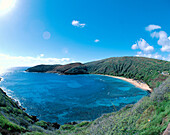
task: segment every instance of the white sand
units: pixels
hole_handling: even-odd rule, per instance
[[[137,80],[127,78],[123,77],[114,76],[110,75],[104,75],[107,76],[119,79],[126,81],[134,85],[139,88],[140,88],[144,90],[149,90],[150,92],[154,91],[145,83],[143,83]],[[98,74],[101,75],[103,74]]]

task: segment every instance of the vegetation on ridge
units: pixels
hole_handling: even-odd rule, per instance
[[[163,70],[164,71],[168,71],[170,74],[170,62],[166,61],[148,58],[140,57],[112,57],[114,58],[110,58],[93,62],[87,63],[85,64],[87,69],[88,73],[93,74],[100,74],[109,75],[120,76],[128,78],[130,78],[142,81],[148,84],[151,88],[155,88],[159,86],[168,76],[162,75]]]
[[[0,89],[0,127],[4,130],[8,130],[3,132],[20,132],[26,130],[25,126],[26,128],[30,122],[31,123],[33,120],[32,121],[31,116],[28,115],[20,108],[18,106],[15,102],[4,93],[2,89]]]
[[[26,113],[23,110],[16,102],[6,95],[6,94],[1,88],[0,91],[0,133],[7,134],[16,134],[28,132],[28,131],[31,132],[35,130],[35,131],[48,132],[49,134],[48,130],[45,129],[54,130],[58,128],[59,128],[59,124],[55,123],[49,123],[41,121],[38,121],[35,116],[30,116]]]
[[[102,59],[104,60],[95,61],[83,64],[69,64],[61,66],[60,67],[62,68],[58,68],[59,66],[54,67],[54,65],[50,66],[44,66],[44,68],[48,71],[44,71],[46,72],[59,73],[72,75],[70,74],[100,74],[109,75],[120,76],[128,78],[136,79],[144,82],[148,84],[151,88],[155,88],[159,86],[159,85],[169,76],[161,73],[166,71],[166,72],[170,74],[170,62],[166,61],[149,58],[139,57],[111,57],[113,58]],[[27,71],[30,72],[41,72],[42,66],[41,64],[40,66],[36,66],[28,69]],[[67,70],[62,71],[63,67],[67,69]]]

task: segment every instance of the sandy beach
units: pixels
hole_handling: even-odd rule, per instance
[[[111,77],[123,80],[128,82],[141,89],[145,90],[149,90],[150,92],[154,91],[145,83],[143,83],[137,80],[127,78],[123,77],[114,76],[110,75],[103,75],[106,76]],[[101,75],[103,74],[98,74]]]

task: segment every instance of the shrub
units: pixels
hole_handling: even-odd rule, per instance
[[[0,113],[0,125],[2,128],[7,130],[11,132],[21,132],[25,130],[26,129],[22,127],[17,125],[18,124],[15,124],[11,122],[2,115]]]
[[[62,125],[60,128],[63,130],[74,130],[75,129],[74,125],[65,124],[66,125]]]
[[[35,123],[35,125],[40,126],[46,129],[48,128],[48,123],[44,121],[39,121]]]

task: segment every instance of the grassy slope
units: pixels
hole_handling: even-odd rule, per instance
[[[159,86],[161,82],[165,80],[168,77],[161,74],[164,71],[168,71],[170,74],[170,62],[166,61],[159,60],[155,59],[140,57],[112,57],[114,58],[110,58],[98,61],[92,62],[86,64],[88,72],[90,73],[101,74],[113,75],[118,76],[122,76],[127,78],[131,78],[144,81],[146,83],[152,88],[155,88]]]
[[[54,128],[52,123],[49,123],[41,121],[36,122],[36,120],[31,116],[30,116],[23,111],[15,102],[4,93],[2,89],[0,89],[0,133],[3,132],[3,134],[9,134],[13,133],[17,134],[29,131],[38,131],[44,133],[51,133],[51,132],[56,129]]]
[[[0,89],[0,127],[10,132],[18,132],[25,131],[27,126],[31,124],[33,122],[30,116],[27,115],[24,111],[20,109],[16,103],[10,98]]]

